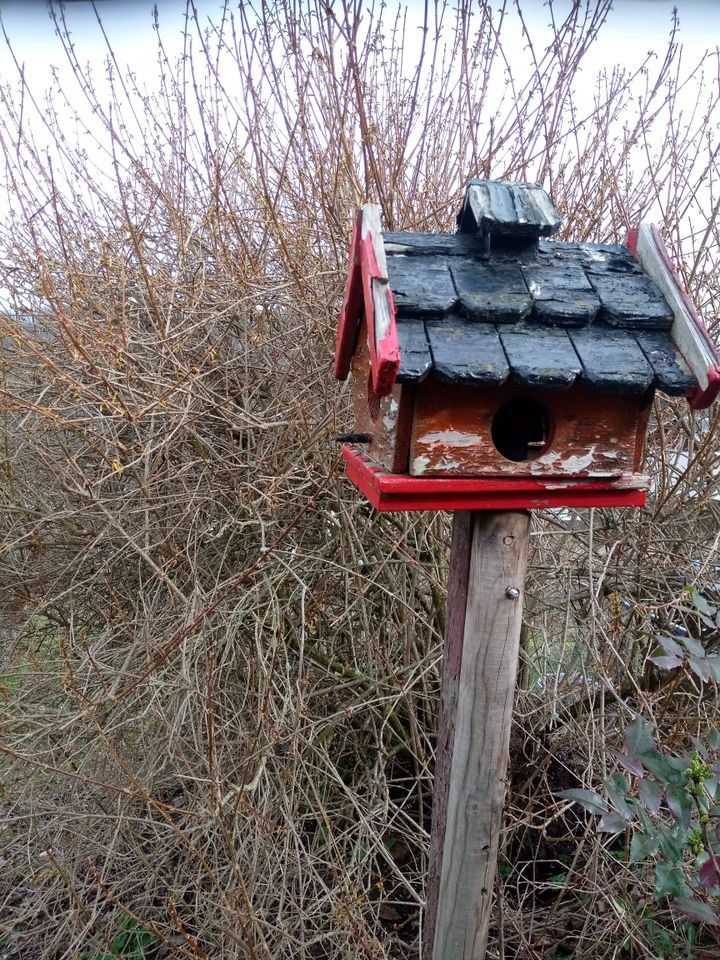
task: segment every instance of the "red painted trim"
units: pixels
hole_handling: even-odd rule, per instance
[[[637,256],[637,250],[639,235],[639,226],[635,227],[632,227],[627,230],[625,245],[633,256]]]
[[[392,474],[368,460],[357,448],[348,445],[342,448],[348,477],[379,512],[404,511],[542,508],[570,506],[580,507],[643,506],[646,501],[648,479],[641,475],[630,475],[614,480],[587,480],[582,478],[552,479],[520,478],[515,479],[419,478],[403,474]]]
[[[336,347],[334,375],[337,379],[343,381],[347,379],[351,368],[351,361],[356,345],[358,330],[362,316],[363,302],[363,286],[359,252],[359,248],[362,213],[358,212],[355,218],[351,238],[348,269],[346,280],[343,303],[340,313]]]
[[[375,253],[373,236],[369,233],[360,239],[360,255],[365,313],[368,331],[368,342],[371,366],[372,383],[374,391],[378,396],[386,396],[393,387],[399,366],[400,357],[395,318],[394,303],[387,279],[380,270]],[[376,336],[373,291],[373,280],[379,280],[386,285],[390,315],[390,326],[384,338],[378,344]]]
[[[704,324],[700,318],[691,299],[686,291],[657,229],[654,225],[650,225],[650,232],[654,246],[696,329],[707,345],[709,351],[714,359],[714,366],[709,366],[707,370],[708,385],[704,390],[697,384],[685,396],[691,409],[703,409],[709,406],[717,397],[720,392],[720,355]],[[626,245],[632,254],[636,256],[639,236],[639,226],[628,230]],[[676,344],[681,353],[681,348]]]

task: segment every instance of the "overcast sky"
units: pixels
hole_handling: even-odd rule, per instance
[[[635,60],[649,49],[661,50],[668,37],[673,7],[678,7],[680,22],[679,39],[693,56],[720,43],[720,0],[615,0],[612,13],[601,34],[593,55],[593,66]],[[146,71],[154,61],[155,39],[151,26],[153,5],[157,5],[164,40],[179,49],[185,8],[183,0],[135,0],[97,0],[95,5],[112,40],[118,59],[127,63],[135,70]],[[62,53],[49,16],[47,0],[0,0],[0,15],[6,30],[20,58],[37,71],[38,78],[46,73],[51,63],[62,64]],[[82,59],[101,62],[106,52],[92,3],[88,0],[65,0],[66,16]],[[534,31],[541,31],[549,19],[546,5],[539,0],[526,0],[522,5],[526,18]],[[195,0],[201,18],[211,16],[219,10],[222,0]],[[423,0],[411,0],[407,5],[417,18],[422,14]],[[556,1],[555,6],[559,13],[571,7],[571,0]],[[0,68],[8,63],[3,51]]]
[[[66,17],[79,62],[93,67],[96,89],[104,75],[104,64],[108,51],[96,14],[100,14],[119,66],[134,72],[139,87],[151,92],[157,87],[159,69],[152,10],[157,5],[162,39],[171,62],[181,51],[186,5],[183,0],[98,0],[65,0]],[[639,66],[649,50],[664,52],[670,32],[673,7],[678,7],[680,25],[678,40],[683,44],[685,65],[696,62],[704,51],[720,43],[720,0],[615,0],[612,12],[586,59],[582,69],[579,93],[591,99],[598,70],[618,64],[630,68]],[[36,96],[51,85],[53,65],[69,78],[67,90],[74,88],[59,37],[55,33],[47,0],[0,0],[0,19],[19,62],[23,65],[26,79]],[[549,12],[542,0],[522,0],[522,7],[537,50],[549,37]],[[7,45],[0,37],[0,77],[13,86],[17,76]],[[223,0],[195,0],[200,22],[217,21]],[[406,35],[409,44],[421,31],[412,29],[412,22],[421,23],[425,0],[409,0],[410,27]],[[571,9],[572,0],[555,0],[556,17]],[[504,35],[512,37],[514,16],[511,11]],[[519,55],[512,67],[519,72],[528,59]],[[231,0],[230,9],[237,9],[238,0]],[[395,6],[393,0],[386,0],[389,10]],[[5,205],[0,195],[0,210]],[[456,0],[449,0],[450,10]],[[510,11],[514,4],[507,0]]]

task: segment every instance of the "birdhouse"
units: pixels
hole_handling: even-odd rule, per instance
[[[695,410],[710,405],[720,388],[720,360],[681,283],[654,227],[642,226],[628,237],[628,245],[561,242],[550,239],[562,224],[547,194],[538,185],[477,180],[469,183],[455,234],[381,232],[379,208],[368,204],[356,217],[337,343],[335,374],[339,380],[352,379],[354,422],[343,451],[349,477],[379,510],[466,509],[560,506],[643,505],[649,481],[642,471],[648,419],[655,391],[686,398]]]

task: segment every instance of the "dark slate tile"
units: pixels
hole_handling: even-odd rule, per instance
[[[400,364],[396,380],[400,383],[423,380],[428,374],[432,367],[432,357],[426,335],[423,319],[397,319],[396,326],[400,355]]]
[[[685,394],[696,384],[696,380],[667,332],[656,331],[635,332],[636,339],[655,374],[656,387],[667,394],[680,396]]]
[[[420,258],[401,255],[387,256],[389,281],[398,317],[409,316],[442,317],[450,311],[457,302],[457,296],[446,260],[442,257],[426,257]]]
[[[605,256],[632,256],[626,246],[620,244],[600,243],[585,243],[558,241],[541,238],[539,242],[539,251],[544,254],[562,257],[570,257],[585,260],[597,258],[601,259]]]
[[[610,271],[602,273],[588,273],[589,278],[601,301],[601,319],[616,327],[650,329],[669,329],[673,321],[673,314],[656,284],[643,274],[626,274]]]
[[[599,323],[590,328],[568,329],[568,334],[583,366],[582,378],[591,388],[608,393],[642,393],[654,383],[655,375],[644,354],[631,332],[612,328]]]
[[[453,315],[442,321],[426,321],[426,329],[433,359],[433,371],[440,379],[455,383],[472,383],[488,385],[500,385],[506,381],[510,372],[507,360],[495,326],[469,320]]]
[[[403,254],[409,256],[479,256],[485,251],[485,245],[476,235],[460,234],[439,234],[407,232],[385,232],[383,236],[385,251],[388,256],[395,254]]]
[[[458,295],[462,313],[472,319],[493,322],[517,322],[527,317],[532,309],[532,301],[519,266],[514,263],[489,263],[475,260],[455,259],[449,265]]]
[[[535,324],[515,327],[498,326],[498,332],[510,366],[512,380],[531,386],[544,387],[550,389],[561,389],[569,387],[582,372],[582,365],[566,331],[558,328],[544,328]]]
[[[578,262],[549,263],[546,258],[542,258],[537,264],[522,264],[521,270],[534,304],[533,319],[541,323],[566,326],[582,326],[591,323],[600,309],[600,301],[584,271]]]

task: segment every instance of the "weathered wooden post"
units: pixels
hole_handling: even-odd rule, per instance
[[[628,237],[628,246],[547,241],[561,224],[548,196],[536,185],[471,181],[455,234],[381,233],[378,208],[366,205],[355,220],[334,371],[342,381],[352,372],[355,424],[343,450],[349,478],[378,510],[454,510],[441,706],[439,721],[423,960],[484,960],[505,794],[509,740],[517,668],[531,508],[644,505],[649,480],[641,472],[647,421],[655,390],[686,396],[694,409],[708,406],[720,390],[720,361],[653,228],[642,226]]]

